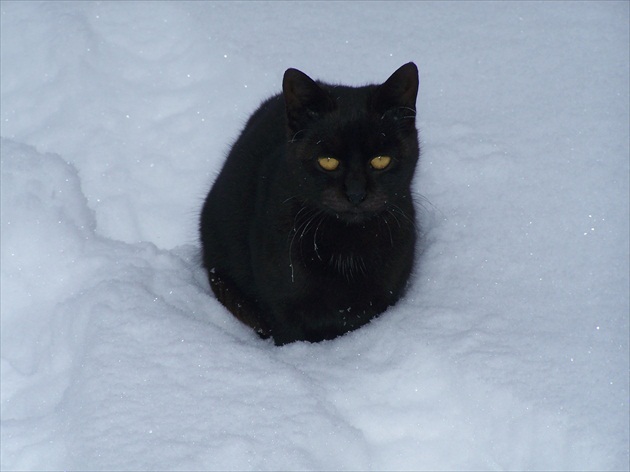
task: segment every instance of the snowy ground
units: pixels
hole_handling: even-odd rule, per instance
[[[628,468],[629,156],[629,4],[625,2],[263,3],[1,2],[2,265],[1,412],[2,469],[126,469],[211,469],[622,470]],[[424,152],[415,187],[423,202],[424,249],[409,296],[379,319],[356,332],[330,342],[273,347],[234,320],[212,297],[198,262],[196,219],[203,199],[240,127],[262,99],[279,90],[283,70],[294,66],[317,78],[353,84],[382,81],[409,59],[420,67],[419,125]]]

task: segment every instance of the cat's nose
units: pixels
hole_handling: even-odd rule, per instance
[[[357,205],[364,201],[366,197],[366,183],[364,178],[360,175],[350,174],[347,178],[345,182],[345,192],[348,199],[353,205]]]
[[[352,193],[348,192],[347,195],[348,199],[352,204],[357,205],[362,202],[365,198],[366,197],[366,193],[361,191],[362,192],[358,192]]]

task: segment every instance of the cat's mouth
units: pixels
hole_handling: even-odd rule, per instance
[[[384,205],[379,205],[378,207],[366,206],[365,207],[359,206],[352,206],[348,205],[343,208],[330,208],[332,211],[336,219],[351,224],[359,224],[378,217],[385,209]]]
[[[386,201],[375,195],[370,195],[360,202],[354,203],[338,194],[328,194],[322,199],[324,204],[333,215],[337,219],[351,224],[362,223],[376,217],[380,214],[386,211]]]
[[[372,192],[365,195],[358,201],[351,195],[347,195],[338,191],[328,191],[323,193],[321,201],[328,210],[329,214],[333,215],[335,219],[351,224],[363,223],[377,217],[387,211],[387,198],[380,192]]]
[[[374,215],[368,215],[364,213],[360,212],[335,212],[335,219],[351,224],[359,224],[371,219]]]

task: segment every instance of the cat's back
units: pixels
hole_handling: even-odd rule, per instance
[[[247,234],[249,225],[254,215],[262,171],[261,168],[281,159],[282,144],[286,139],[284,101],[281,95],[276,95],[264,101],[248,120],[243,130],[233,145],[222,168],[205,200],[200,219],[201,240],[203,248],[204,264],[208,270],[215,268],[232,268],[227,270],[234,279],[247,280],[251,275],[248,266]]]
[[[248,120],[242,132],[234,144],[226,160],[226,166],[232,161],[252,160],[254,170],[261,161],[260,155],[265,156],[281,147],[286,137],[286,125],[284,101],[281,95],[276,95],[263,102]]]
[[[250,218],[255,198],[256,183],[259,179],[262,165],[269,160],[278,160],[278,155],[281,151],[283,142],[286,138],[284,119],[284,102],[281,95],[276,95],[264,101],[248,120],[243,130],[231,148],[221,170],[208,195],[202,214],[202,226],[209,224],[217,224],[218,220],[241,220]]]

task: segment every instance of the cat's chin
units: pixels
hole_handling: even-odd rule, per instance
[[[362,224],[376,217],[377,213],[368,212],[362,211],[336,211],[333,213],[335,219],[341,222],[351,225]]]

